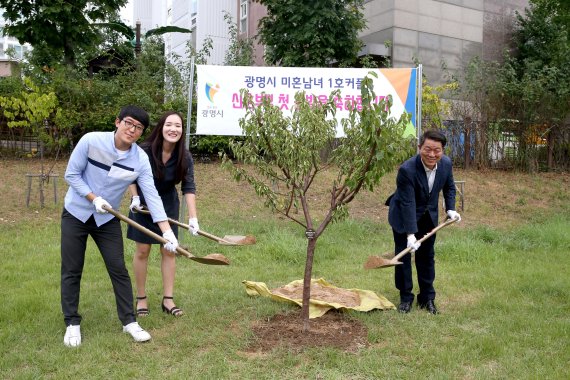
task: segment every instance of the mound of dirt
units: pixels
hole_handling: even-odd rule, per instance
[[[310,296],[311,299],[332,303],[337,303],[349,307],[354,307],[360,305],[361,301],[359,296],[356,292],[340,288],[324,286],[318,283],[314,283],[311,285]],[[303,293],[303,284],[301,283],[292,285],[288,285],[278,288],[272,290],[272,293],[293,299],[302,299]]]
[[[292,352],[299,352],[307,348],[316,347],[334,347],[346,352],[355,352],[368,345],[367,334],[367,329],[360,321],[353,319],[342,313],[334,310],[328,312],[321,317],[309,320],[309,331],[303,333],[303,325],[299,310],[288,313],[276,315],[267,320],[255,322],[252,327],[254,337],[245,352],[252,353],[265,353],[277,348],[282,348]]]

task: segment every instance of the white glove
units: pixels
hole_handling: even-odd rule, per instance
[[[99,197],[94,198],[92,202],[95,207],[97,213],[104,214],[109,212],[105,210],[104,211],[103,206],[107,206],[108,208],[112,208],[112,207],[106,200],[99,196]]]
[[[407,236],[407,248],[411,248],[412,251],[417,251],[421,245],[421,243],[417,241],[417,240],[414,234],[410,234],[408,235]]]
[[[132,211],[130,212],[135,212],[141,209],[140,204],[141,206],[140,200],[140,196],[132,196],[131,201],[129,208]]]
[[[173,231],[169,230],[165,232],[164,231],[163,236],[169,242],[164,244],[164,248],[168,251],[174,253],[176,252],[176,248],[179,246],[178,241]]]
[[[189,231],[195,236],[199,235],[198,234],[199,228],[198,219],[196,218],[190,218],[189,221]]]
[[[449,210],[448,209],[447,214],[450,219],[457,219],[457,222],[459,222],[461,221],[461,217],[459,213],[458,213],[454,210]]]

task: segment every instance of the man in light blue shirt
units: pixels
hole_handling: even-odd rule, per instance
[[[103,258],[114,289],[118,316],[123,326],[123,331],[129,333],[137,343],[151,340],[150,334],[140,327],[136,321],[133,306],[133,292],[130,278],[124,262],[123,238],[119,220],[105,210],[105,206],[117,210],[128,186],[136,180],[146,196],[147,204],[155,223],[159,225],[165,239],[169,241],[164,247],[169,251],[175,253],[178,242],[169,224],[160,198],[155,187],[150,164],[146,153],[135,143],[149,125],[149,117],[145,110],[135,106],[125,106],[120,112],[115,122],[116,131],[112,132],[93,132],[84,134],[71,154],[65,174],[65,180],[70,186],[65,197],[61,226],[61,301],[66,329],[64,344],[69,347],[75,347],[81,344],[80,322],[81,316],[78,311],[81,280],[88,236],[92,237],[100,251]]]

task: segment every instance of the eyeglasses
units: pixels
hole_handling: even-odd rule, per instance
[[[142,133],[144,131],[144,127],[140,124],[136,124],[129,120],[125,119],[123,119],[124,124],[127,128],[128,129],[132,129],[134,126],[136,132]]]

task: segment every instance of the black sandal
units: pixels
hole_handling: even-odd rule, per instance
[[[148,316],[150,312],[148,308],[138,308],[138,302],[139,300],[143,300],[147,298],[146,294],[145,296],[140,297],[138,296],[136,297],[137,301],[137,305],[136,314],[137,317],[141,317]]]
[[[164,304],[164,300],[167,299],[173,299],[173,297],[165,296],[163,296],[163,300],[161,306],[162,307],[162,311],[168,314],[172,315],[176,317],[182,316],[184,313],[181,309],[175,306],[170,309],[167,308]]]

